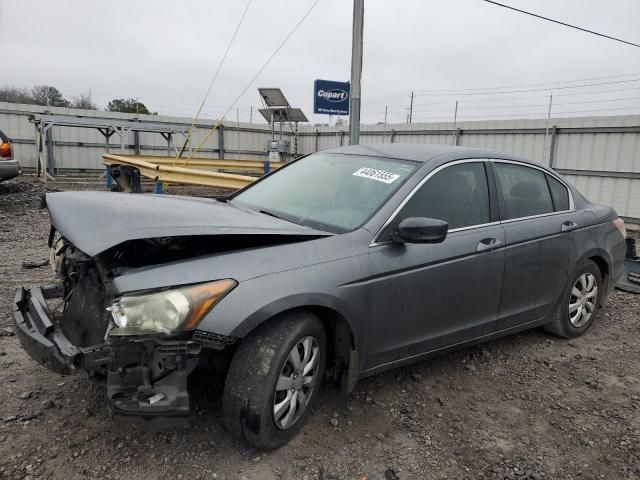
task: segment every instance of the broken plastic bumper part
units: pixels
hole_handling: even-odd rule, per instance
[[[141,418],[155,423],[164,419],[175,425],[181,423],[189,413],[189,396],[187,390],[187,377],[196,366],[202,344],[188,340],[167,340],[149,336],[127,336],[110,338],[102,344],[88,347],[80,347],[72,343],[65,334],[63,325],[54,317],[45,300],[62,301],[62,287],[54,285],[17,291],[13,307],[13,316],[18,338],[23,348],[34,360],[55,372],[67,375],[78,369],[86,370],[93,379],[106,378],[107,400],[110,411],[115,415]]]

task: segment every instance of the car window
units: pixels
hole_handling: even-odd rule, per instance
[[[483,162],[468,162],[447,167],[436,173],[424,183],[406,203],[394,220],[388,231],[387,236],[404,218],[415,217],[433,218],[445,221],[449,224],[449,229],[465,227],[489,223],[490,217],[489,196],[485,168]]]
[[[551,195],[545,177],[545,173],[540,170],[526,166],[495,162],[494,167],[498,192],[500,200],[502,219],[506,220],[550,213],[554,211]]]
[[[329,154],[320,152],[310,155],[280,169],[244,190],[232,198],[231,203],[238,206],[266,213],[303,225],[338,233],[352,230],[364,224],[416,169],[418,164],[414,162],[360,155],[342,154]]]
[[[569,196],[567,187],[559,181],[550,175],[546,174],[548,183],[551,193],[554,209],[556,211],[562,211],[569,210]]]

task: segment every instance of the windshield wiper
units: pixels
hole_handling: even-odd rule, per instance
[[[287,219],[272,212],[265,210],[258,210],[260,214],[261,213],[272,217],[279,219],[287,221],[292,221],[288,219]]]

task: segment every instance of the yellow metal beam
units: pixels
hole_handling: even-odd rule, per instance
[[[198,158],[194,157],[185,165],[186,159],[177,159],[174,157],[148,156],[122,155],[118,155],[123,157],[139,159],[151,163],[159,165],[174,166],[198,169],[223,170],[232,170],[237,172],[250,173],[264,173],[264,162],[255,160],[221,159]],[[276,169],[282,166],[284,162],[270,162],[270,169]]]
[[[143,160],[142,158],[108,154],[103,154],[103,164],[111,166],[124,165],[133,167],[139,170],[140,174],[157,182],[196,185],[236,189],[242,188],[256,180],[255,177],[225,173],[206,171],[195,169],[156,164],[147,160],[153,157],[147,157]]]

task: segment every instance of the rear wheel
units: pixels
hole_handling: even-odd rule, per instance
[[[590,260],[585,260],[579,264],[573,274],[553,315],[553,321],[544,327],[545,329],[561,337],[570,338],[578,337],[586,332],[596,317],[599,308],[602,291],[602,278],[598,266]]]
[[[227,376],[223,397],[223,410],[225,422],[230,431],[258,448],[273,449],[286,443],[297,434],[304,422],[318,393],[324,373],[326,353],[326,337],[323,325],[317,317],[309,312],[298,311],[285,314],[259,327],[241,342],[231,363]]]

